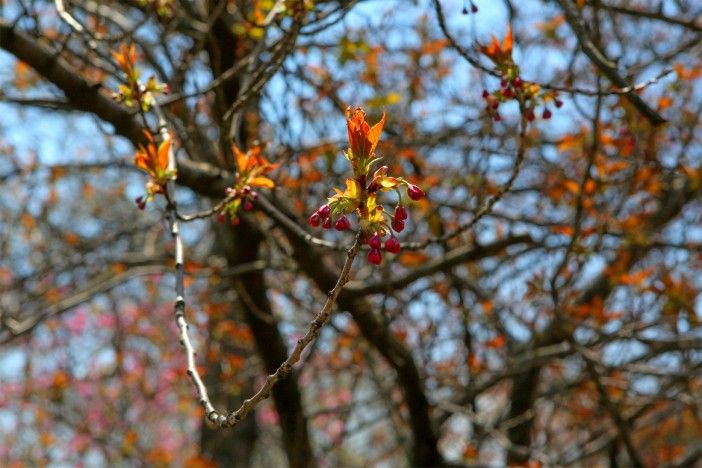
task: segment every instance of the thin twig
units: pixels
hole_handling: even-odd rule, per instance
[[[98,45],[97,44],[95,36],[89,31],[66,10],[63,0],[55,0],[54,3],[58,13],[61,18],[75,31],[80,34],[84,34],[88,36],[87,43],[90,49],[97,50]]]
[[[524,112],[521,113],[519,139],[515,163],[509,178],[505,184],[501,187],[497,193],[493,196],[476,212],[474,217],[470,221],[459,226],[454,230],[442,236],[427,239],[423,241],[402,244],[402,248],[406,250],[417,250],[422,249],[433,243],[442,243],[454,238],[470,229],[474,226],[484,217],[491,212],[496,203],[508,192],[510,191],[520,171],[525,156],[527,144],[526,132],[528,127],[528,123]]]
[[[586,96],[626,95],[631,99],[637,99],[631,97],[631,94],[642,90],[651,85],[656,83],[673,72],[673,68],[666,68],[654,77],[646,81],[630,85],[627,85],[621,77],[612,79],[612,73],[607,75],[616,86],[605,90],[595,90],[582,88],[561,86],[547,83],[536,82],[533,80],[526,80],[529,82],[538,84],[541,88],[571,94],[576,94]],[[474,54],[475,50],[468,49],[462,46],[450,32],[448,28],[443,10],[439,0],[433,0],[435,10],[440,29],[452,48],[458,52],[466,61],[474,67],[496,77],[502,76],[499,71],[484,65],[480,61]],[[583,46],[583,49],[589,57],[594,46]],[[660,123],[650,112],[644,114],[649,118],[653,118],[656,123]]]
[[[326,301],[319,313],[315,316],[303,337],[298,340],[290,355],[278,368],[274,373],[269,375],[260,389],[251,397],[245,400],[239,409],[225,416],[215,411],[209,412],[207,416],[209,420],[217,424],[221,427],[232,427],[238,424],[258,403],[269,397],[271,390],[275,383],[284,378],[292,371],[293,365],[299,361],[305,348],[318,337],[321,329],[328,321],[331,316],[333,306],[344,285],[349,281],[353,262],[361,245],[361,232],[356,235],[354,243],[347,253],[347,258],[335,286],[329,293]]]
[[[236,426],[260,402],[269,397],[272,387],[291,372],[294,364],[298,362],[305,348],[318,337],[321,329],[330,318],[333,305],[344,286],[350,279],[351,267],[361,245],[361,232],[357,234],[353,245],[347,252],[347,258],[336,284],[330,292],[321,310],[315,317],[304,336],[299,339],[288,357],[273,374],[268,375],[264,384],[253,396],[245,400],[241,407],[226,415],[216,410],[209,399],[208,393],[196,365],[195,358],[195,351],[188,332],[189,326],[185,317],[183,250],[179,229],[179,220],[174,193],[175,185],[174,179],[167,183],[166,191],[168,220],[175,245],[175,285],[176,295],[174,309],[181,345],[185,348],[187,361],[187,373],[196,388],[200,403],[204,409],[208,420],[223,428]],[[169,137],[164,115],[156,103],[154,107],[159,119],[159,131],[163,139]],[[176,171],[175,156],[171,145],[169,153],[169,171]]]

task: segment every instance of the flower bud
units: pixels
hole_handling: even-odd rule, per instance
[[[382,259],[382,255],[379,249],[371,249],[367,257],[367,260],[371,263],[377,265],[381,263]]]
[[[330,216],[329,218],[325,219],[322,225],[322,228],[326,229],[330,229],[332,225],[332,221]]]
[[[401,205],[397,205],[395,211],[395,213],[394,218],[401,221],[405,221],[408,217],[408,215],[407,211],[405,207]]]
[[[396,237],[393,236],[385,242],[385,250],[388,252],[395,254],[399,253],[401,249],[400,243]]]
[[[249,200],[246,200],[243,206],[244,211],[251,211],[254,207],[253,203]]]
[[[348,230],[351,226],[349,221],[347,217],[346,216],[342,216],[336,221],[335,225],[335,229],[338,231],[343,231]]]
[[[399,233],[403,231],[405,226],[404,227],[404,222],[398,219],[394,219],[391,225],[392,229]]]
[[[382,243],[380,236],[376,233],[369,239],[368,244],[371,248],[372,249],[380,249],[381,247],[381,241]]]
[[[326,205],[322,205],[317,211],[317,214],[323,219],[325,219],[329,217],[331,210],[331,209],[328,204],[324,204]]]
[[[421,188],[416,185],[412,184],[409,184],[407,189],[408,195],[412,200],[419,200],[424,197],[425,193],[424,192]]]

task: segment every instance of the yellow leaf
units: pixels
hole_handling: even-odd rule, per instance
[[[383,177],[379,182],[384,191],[385,190],[388,191],[396,187],[400,184],[398,180],[394,177]]]
[[[266,177],[261,176],[259,177],[255,177],[251,179],[248,181],[249,185],[268,188],[273,188],[275,187],[275,183],[270,179]]]
[[[359,187],[357,182],[353,179],[348,178],[350,179],[346,179],[346,189],[343,195],[346,197],[354,199],[358,197],[359,193]]]

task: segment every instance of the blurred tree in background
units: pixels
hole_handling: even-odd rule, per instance
[[[702,458],[701,192],[702,188],[702,4],[695,0],[373,0],[8,0],[0,3],[0,225],[0,466],[65,465],[244,466],[367,465],[694,465]],[[364,174],[359,154],[370,157],[377,140],[377,162]],[[346,114],[360,105],[373,131],[363,126],[363,114]],[[331,216],[319,209],[344,185],[332,202]],[[182,302],[173,284],[186,288]],[[198,355],[189,367],[190,345]],[[328,219],[340,230],[321,228]]]

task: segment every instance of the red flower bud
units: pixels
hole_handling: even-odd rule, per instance
[[[487,99],[489,97],[490,93],[485,89],[482,91],[482,95],[483,99]]]
[[[380,236],[376,233],[369,239],[368,244],[371,248],[372,249],[379,249],[381,248],[381,244],[382,242]]]
[[[518,88],[522,87],[523,83],[522,79],[518,76],[514,78],[513,82],[512,82],[514,87]]]
[[[219,213],[217,217],[217,222],[221,224],[224,224],[225,220],[226,222],[226,217],[225,213],[221,212],[223,213]]]
[[[478,12],[478,8],[475,4],[471,4],[471,11],[472,13],[476,13]]]
[[[251,191],[251,188],[248,184],[241,189],[242,194],[244,195],[248,195]]]
[[[310,216],[308,221],[311,227],[318,227],[320,223],[320,216],[318,212],[315,212]]]
[[[317,214],[323,219],[325,219],[329,217],[331,209],[330,208],[328,204],[324,204],[326,205],[322,205],[317,211]]]
[[[368,261],[373,264],[378,265],[381,263],[382,259],[382,255],[379,249],[371,249],[367,257]]]
[[[332,225],[332,222],[331,217],[330,217],[323,221],[322,227],[325,229],[330,229]]]
[[[424,192],[421,188],[416,185],[412,184],[409,184],[407,189],[408,195],[412,200],[419,200],[424,197],[425,193]]]
[[[347,217],[346,216],[342,216],[336,221],[335,225],[335,229],[338,231],[343,231],[348,230],[351,226],[349,221]]]
[[[530,122],[534,121],[535,117],[535,115],[533,111],[529,111],[526,116],[526,119]]]
[[[393,236],[385,242],[385,250],[388,252],[395,254],[399,253],[401,249],[400,244],[400,243],[396,237]]]
[[[408,215],[407,211],[405,207],[401,205],[397,205],[395,211],[395,213],[394,218],[398,220],[403,221],[407,219]]]
[[[556,108],[561,108],[563,104],[563,102],[561,100],[557,99],[556,98],[555,103]]]
[[[547,108],[543,111],[543,113],[542,117],[547,120],[551,118],[552,116],[552,115],[551,111]]]
[[[394,230],[399,233],[403,231],[405,226],[403,221],[396,219],[394,219],[391,225],[393,230]]]
[[[243,206],[243,209],[246,211],[251,211],[254,207],[253,203],[249,200],[246,200]]]

